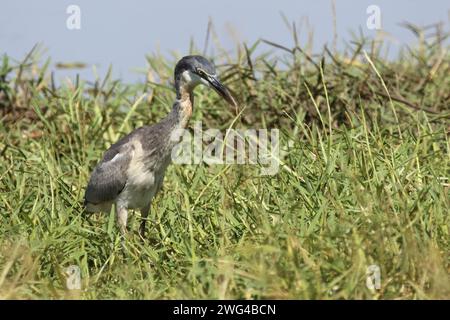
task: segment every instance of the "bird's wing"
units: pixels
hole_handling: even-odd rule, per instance
[[[114,200],[123,189],[127,181],[127,171],[131,159],[133,155],[133,145],[127,136],[126,139],[124,139],[111,146],[111,148],[106,152],[102,161],[97,165],[92,173],[85,195],[85,203],[98,204]]]

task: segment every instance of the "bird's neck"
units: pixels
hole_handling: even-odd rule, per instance
[[[172,111],[175,116],[177,121],[178,127],[182,128],[186,128],[192,115],[194,101],[193,90],[184,86],[177,89],[177,100],[174,105]]]

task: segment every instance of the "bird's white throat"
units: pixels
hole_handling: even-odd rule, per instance
[[[191,91],[192,90],[198,85],[202,84],[209,87],[209,83],[198,75],[188,70],[185,70],[181,75],[182,85],[189,87]]]

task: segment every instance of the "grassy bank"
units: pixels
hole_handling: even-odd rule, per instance
[[[222,78],[240,101],[240,110],[231,109],[212,92],[202,89],[196,91],[193,121],[201,120],[205,128],[280,128],[282,151],[280,172],[272,176],[260,176],[258,165],[173,165],[168,169],[163,190],[153,203],[147,242],[138,238],[139,213],[131,214],[130,232],[123,248],[113,215],[84,215],[80,206],[90,172],[105,150],[119,137],[142,125],[157,122],[170,110],[175,95],[170,84],[175,60],[169,61],[159,56],[149,56],[148,82],[144,84],[124,84],[108,76],[93,83],[78,80],[54,85],[50,64],[36,60],[36,50],[19,63],[4,56],[0,76],[0,298],[261,298],[371,299],[450,298],[449,262],[449,192],[450,64],[449,47],[435,37],[424,40],[390,61],[383,58],[383,43],[357,39],[340,54],[325,49],[318,55],[312,55],[295,44],[288,48],[265,40],[250,46],[242,46],[231,56],[221,52],[215,58]],[[64,269],[70,265],[80,266],[83,290],[65,290]],[[372,291],[366,287],[366,270],[369,265],[378,265],[381,272],[381,289]]]

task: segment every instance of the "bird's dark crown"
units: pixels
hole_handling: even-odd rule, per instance
[[[214,65],[208,60],[202,56],[196,55],[189,55],[191,56],[186,56],[181,59],[177,64],[175,68],[175,79],[185,71],[189,71],[196,74],[200,76],[204,73],[211,75],[215,75],[216,71]]]

